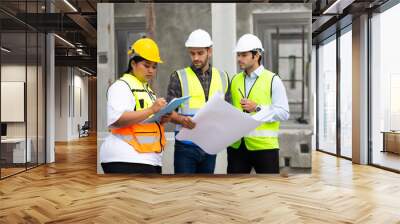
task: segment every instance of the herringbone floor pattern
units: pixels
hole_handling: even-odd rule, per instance
[[[40,167],[7,179],[0,181],[0,223],[374,223],[400,223],[400,175],[367,166],[354,165],[348,161],[317,152],[313,153],[313,170],[311,174],[291,175],[287,178],[269,175],[263,176],[204,176],[190,177],[158,176],[96,175],[96,142],[94,137],[66,144],[57,144],[56,153],[56,163]]]

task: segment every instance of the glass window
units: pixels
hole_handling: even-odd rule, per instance
[[[393,169],[400,170],[400,106],[398,97],[400,94],[400,64],[398,58],[398,54],[400,51],[400,31],[393,28],[398,26],[398,21],[400,21],[400,4],[399,4],[380,14],[375,14],[371,20],[372,26],[372,55],[372,75],[371,79],[372,97],[371,101],[372,141],[372,163]]]
[[[336,37],[334,36],[318,47],[318,65],[319,63],[318,72],[318,120],[318,149],[332,153],[336,153],[336,80]]]
[[[341,145],[340,149],[341,151],[341,155],[350,158],[352,157],[352,98],[352,36],[351,27],[348,28],[351,30],[345,30],[340,39],[340,117],[341,125],[340,123],[341,131]]]
[[[1,46],[3,50],[1,50],[1,117],[2,130],[1,149],[1,175],[4,177],[26,170],[26,161],[30,162],[30,148],[26,141],[26,120],[25,116],[26,80],[27,69],[26,60],[26,32],[21,32],[17,33],[12,32],[1,34]]]
[[[0,148],[0,179],[34,167],[45,162],[45,65],[45,35],[34,28],[12,18],[7,15],[0,13],[0,20],[2,27],[0,34],[1,56],[0,60],[1,70],[1,104],[0,108],[1,112],[1,130],[2,136]],[[9,7],[22,15],[24,13],[36,13],[43,12],[44,8],[44,1],[26,2],[17,2],[8,1],[1,6]],[[1,21],[7,19],[7,23]]]

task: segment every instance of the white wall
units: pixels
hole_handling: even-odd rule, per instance
[[[69,78],[68,73],[68,67],[56,67],[55,70],[55,141],[67,141],[68,139],[67,135],[68,131],[67,123],[67,119],[69,115],[68,110],[68,102],[69,98],[68,93]]]
[[[18,109],[22,113],[27,115],[26,120],[19,122],[7,122],[7,137],[12,138],[24,138],[25,134],[29,140],[32,158],[32,162],[36,162],[36,158],[39,158],[39,163],[43,163],[44,159],[45,141],[44,136],[45,132],[44,127],[45,123],[43,109],[44,111],[44,95],[45,91],[43,87],[44,83],[44,76],[41,66],[33,66],[31,65],[25,66],[25,64],[3,64],[1,67],[1,82],[24,82],[26,87],[26,107],[24,102],[22,107]],[[2,112],[13,113],[12,108],[8,107],[1,108]],[[20,94],[24,94],[24,90],[19,90]],[[2,98],[8,96],[2,94]],[[3,94],[7,94],[2,91],[5,89],[1,89]]]
[[[1,65],[1,81],[11,81],[26,82],[26,71],[28,75],[32,74],[36,74],[36,67],[32,66],[28,66],[15,64],[8,65]],[[7,122],[7,137],[25,137],[25,122]],[[36,111],[31,109],[36,107],[36,88],[27,88],[27,106],[32,106],[27,112]],[[28,122],[31,122],[28,125],[28,137],[30,137],[29,134],[36,130],[36,126],[32,122],[36,123],[37,118],[36,113],[28,113],[27,116]],[[29,86],[36,86],[36,80],[29,79]],[[7,110],[7,108],[1,108],[1,110]],[[30,104],[34,101],[34,105]]]
[[[70,67],[56,67],[55,100],[55,120],[56,126],[55,141],[70,141],[79,138],[78,131],[78,124],[83,125],[88,119],[88,77],[84,76],[84,73],[80,72],[78,69]],[[80,113],[80,105],[82,108],[82,113]]]

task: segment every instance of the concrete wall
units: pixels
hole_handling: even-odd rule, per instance
[[[273,67],[274,62],[278,60],[276,54],[279,52],[279,57],[287,57],[292,54],[298,57],[302,56],[301,40],[297,39],[281,39],[279,45],[279,51],[275,48],[278,42],[272,40],[272,36],[276,31],[277,26],[281,32],[301,34],[301,25],[305,23],[306,39],[309,45],[305,44],[305,72],[306,80],[310,80],[311,74],[309,67],[307,68],[307,63],[311,63],[311,33],[306,31],[311,29],[311,4],[293,4],[287,3],[283,4],[269,3],[254,3],[250,4],[244,3],[236,3],[237,25],[237,39],[246,33],[252,33],[258,36],[263,43],[265,51],[263,61],[266,60],[265,67],[270,70],[279,74],[282,80],[287,80],[291,79],[289,72],[289,63],[285,63],[284,59],[280,59],[278,66]],[[295,82],[295,88],[290,88],[290,82],[284,82],[290,102],[301,103],[299,104],[290,104],[292,123],[297,118],[301,116],[301,111],[302,93],[301,82]],[[305,93],[306,93],[305,102],[305,118],[312,122],[312,115],[310,115],[313,100],[311,90],[306,84]],[[302,62],[300,58],[296,58],[295,79],[299,81],[302,77]]]
[[[162,4],[154,4],[155,20],[155,34],[154,38],[159,46],[162,59],[163,59],[164,63],[159,65],[157,76],[153,85],[153,89],[157,92],[159,96],[166,96],[167,90],[167,84],[169,81],[170,74],[174,71],[190,64],[190,58],[184,45],[185,42],[189,34],[194,30],[200,28],[206,30],[211,34],[211,3],[187,3],[183,4],[175,3],[164,3]],[[114,4],[115,8],[115,19],[116,23],[121,21],[130,22],[146,21],[146,4]],[[177,21],[179,21],[179,25],[177,25]]]
[[[238,38],[244,34],[249,33],[253,33],[253,20],[252,18],[254,14],[278,13],[277,15],[284,13],[294,13],[309,12],[311,17],[311,4],[302,4],[282,3],[276,4],[278,3],[236,3],[237,17],[237,36]]]
[[[263,42],[265,52],[264,56],[267,60],[272,62],[272,51],[271,47],[275,47],[267,30],[268,26],[263,24],[269,24],[277,27],[294,30],[289,25],[304,23],[304,20],[309,20],[308,27],[306,24],[306,29],[311,30],[311,4],[293,4],[287,3],[283,4],[269,3],[236,3],[237,29],[236,33],[238,38],[247,33],[252,33],[258,36]],[[306,32],[306,39],[309,44],[305,46],[305,76],[309,81],[308,83],[311,88],[305,88],[305,118],[309,120],[309,125],[300,125],[294,120],[300,117],[298,113],[294,115],[293,111],[294,105],[290,106],[291,112],[291,120],[282,122],[280,136],[280,165],[285,166],[285,158],[290,160],[289,165],[294,168],[311,168],[312,133],[313,135],[314,117],[313,111],[314,105],[314,89],[311,85],[315,85],[311,77],[311,68],[306,66],[308,60],[311,60],[311,34]],[[297,46],[301,45],[301,41],[297,42],[286,41],[283,45],[281,40],[279,48],[279,56],[286,56],[291,55],[302,56],[302,50]],[[289,102],[301,102],[301,91],[300,82],[296,84],[296,89],[289,89],[289,82],[284,82]],[[289,70],[288,63],[279,63],[279,74],[282,79],[289,79],[287,72]],[[296,66],[296,79],[301,79],[302,64],[297,59]],[[262,21],[258,27],[256,21]],[[270,69],[268,64],[264,65]]]
[[[97,30],[98,34],[97,43],[98,58],[97,75],[97,156],[97,173],[104,173],[100,165],[99,149],[104,139],[108,134],[108,129],[106,123],[106,105],[107,103],[106,90],[116,78],[116,68],[115,58],[116,54],[115,45],[116,47],[115,40],[114,13],[114,4],[108,3],[103,4],[98,4],[97,9]]]
[[[187,3],[183,4],[175,3],[164,3],[162,4],[154,4],[155,26],[154,38],[160,49],[161,58],[165,63],[159,64],[157,76],[153,82],[153,89],[159,97],[166,97],[167,93],[167,87],[170,75],[175,71],[191,64],[190,57],[184,44],[188,36],[193,30],[201,28],[212,34],[212,30],[211,3]],[[147,19],[148,11],[146,4],[139,3],[137,4],[114,4],[114,8],[116,29],[118,23],[127,24],[144,23],[149,24]],[[116,58],[116,61],[121,60],[127,60],[126,48],[122,49],[117,49],[117,51],[124,51],[122,55],[126,57],[126,59]],[[166,130],[173,131],[173,126],[168,124]],[[179,20],[179,25],[176,24]]]

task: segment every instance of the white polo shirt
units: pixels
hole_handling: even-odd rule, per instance
[[[135,150],[133,146],[130,145],[124,141],[110,133],[105,140],[101,146],[100,151],[100,159],[101,163],[114,162],[123,162],[147,164],[157,166],[162,166],[162,153],[140,153]],[[112,124],[116,122],[120,118],[124,112],[129,111],[134,111],[135,105],[135,100],[133,95],[129,87],[125,82],[121,81],[117,81],[112,84],[108,90],[107,97],[107,126],[112,129]]]

